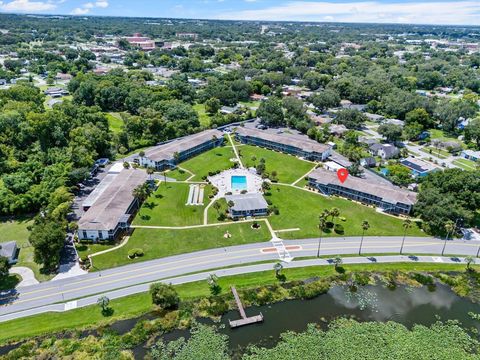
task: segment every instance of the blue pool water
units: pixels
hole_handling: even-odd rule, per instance
[[[232,190],[239,190],[237,191],[247,190],[247,181],[246,176],[232,176],[231,179],[231,184]]]

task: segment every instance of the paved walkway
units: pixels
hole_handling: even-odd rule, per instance
[[[34,273],[30,268],[18,266],[15,266],[11,268],[9,272],[12,274],[16,274],[21,276],[22,280],[17,286],[18,287],[22,287],[39,284],[39,281],[35,278],[35,274]]]

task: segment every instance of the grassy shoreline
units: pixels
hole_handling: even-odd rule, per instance
[[[36,336],[71,330],[79,331],[83,329],[105,326],[119,320],[137,317],[153,310],[149,293],[142,293],[117,299],[111,300],[110,305],[114,311],[112,317],[103,317],[98,307],[94,305],[69,311],[64,313],[47,313],[1,323],[0,344],[19,341]],[[348,275],[357,272],[387,273],[396,272],[462,272],[466,269],[464,264],[391,263],[393,264],[360,264],[344,266]],[[224,289],[223,293],[227,293],[230,286],[234,285],[239,290],[243,290],[273,285],[280,283],[275,279],[274,270],[219,278],[219,285]],[[299,281],[312,278],[321,279],[326,279],[331,276],[338,275],[333,266],[316,266],[303,268],[285,269],[281,272],[286,276],[287,281]],[[200,281],[175,286],[180,296],[183,301],[193,301],[201,297],[206,297],[210,296],[208,284],[204,281]],[[480,270],[480,266],[475,266],[476,271]]]

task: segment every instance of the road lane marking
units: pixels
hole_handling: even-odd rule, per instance
[[[23,296],[50,290],[58,289],[58,293],[16,301],[1,306],[4,307],[17,304],[41,299],[60,294],[64,294],[113,283],[153,274],[157,271],[153,271],[145,273],[143,272],[139,274],[106,282],[103,279],[121,275],[128,273],[137,272],[161,267],[162,268],[169,265],[193,260],[189,258],[187,259],[182,259],[154,265],[144,266],[137,269],[120,272],[88,279],[81,280],[56,287],[52,287],[19,294],[18,296]],[[167,268],[158,271],[160,273],[173,270],[215,262],[222,253],[205,255],[196,259],[206,259],[215,257],[215,259],[196,263],[191,263],[186,265]],[[322,244],[323,250],[345,250],[358,248],[358,246],[337,246],[331,247],[332,243]],[[86,283],[92,281],[100,281],[100,283],[78,288],[63,291],[59,290],[64,287]],[[238,250],[230,252],[229,254],[235,254],[253,252],[247,256],[257,255],[258,248],[249,248],[251,249]],[[405,244],[406,247],[414,247],[430,245],[441,245],[441,242],[426,242],[424,243]],[[381,247],[386,248],[397,248],[399,245],[369,245],[367,244],[362,248],[369,249]],[[316,248],[316,244],[307,243],[302,245],[296,245],[302,247],[306,250]],[[465,246],[476,247],[479,245],[463,243],[456,243],[457,246]],[[235,256],[227,258],[230,260],[234,260],[245,256]],[[358,244],[359,240],[352,242],[344,242],[341,244]],[[17,296],[9,296],[11,297],[0,298],[0,300],[6,300]]]

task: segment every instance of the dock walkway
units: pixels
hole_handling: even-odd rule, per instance
[[[241,318],[241,319],[231,321],[230,319],[229,321],[230,327],[233,328],[242,326],[259,322],[263,322],[263,314],[261,313],[258,315],[250,317],[247,317],[245,311],[235,287],[231,287],[232,292],[234,296],[236,302]]]

